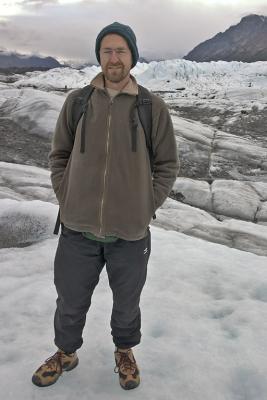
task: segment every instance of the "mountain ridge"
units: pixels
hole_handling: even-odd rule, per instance
[[[267,61],[267,16],[251,14],[242,18],[238,24],[230,26],[225,32],[219,32],[213,37],[201,43],[194,48],[185,56],[183,58],[187,60],[200,62],[219,61],[239,61],[246,62]]]
[[[20,54],[14,51],[0,50],[0,70],[19,70],[33,70],[37,69],[46,70],[58,67],[62,66],[56,59],[50,56],[46,57],[34,55],[28,55]]]

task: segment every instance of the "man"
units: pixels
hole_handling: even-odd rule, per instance
[[[140,343],[141,335],[140,296],[145,283],[151,244],[149,224],[157,208],[164,202],[170,191],[177,174],[177,153],[171,120],[165,103],[158,97],[152,94],[152,123],[153,179],[145,136],[136,108],[138,86],[130,71],[136,64],[139,56],[134,31],[128,26],[116,22],[102,29],[96,40],[96,56],[103,70],[90,82],[94,89],[84,113],[77,126],[76,132],[72,132],[71,121],[74,100],[81,94],[81,89],[75,90],[67,97],[58,119],[49,157],[52,184],[60,206],[61,233],[55,259],[55,281],[58,297],[54,321],[55,341],[58,351],[51,357],[33,374],[32,381],[38,386],[47,386],[55,383],[63,371],[69,371],[78,365],[76,350],[82,346],[82,333],[93,292],[99,280],[100,273],[105,264],[113,297],[113,306],[111,320],[112,335],[115,346],[115,359],[120,385],[126,390],[136,388],[140,382],[140,373],[131,348]]]

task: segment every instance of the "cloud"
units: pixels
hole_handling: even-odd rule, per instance
[[[65,3],[61,0],[23,0],[23,9],[31,12],[18,15],[10,16],[3,26],[0,20],[0,44],[11,50],[50,55],[61,58],[95,62],[94,47],[96,35],[106,25],[112,22],[117,21],[130,25],[136,33],[140,54],[144,56],[168,58],[181,57],[202,41],[210,38],[220,31],[224,31],[231,25],[238,23],[243,16],[252,13],[267,15],[267,9],[266,2],[260,1],[234,0],[230,3],[226,1],[211,2],[211,0],[102,0],[87,0]]]
[[[57,4],[60,2],[57,0],[23,0],[20,4],[21,6],[26,8],[31,7],[40,7],[52,4]]]

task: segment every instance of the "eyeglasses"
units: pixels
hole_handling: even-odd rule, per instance
[[[111,57],[115,51],[116,56],[121,57],[119,56],[128,55],[130,51],[128,49],[124,48],[118,48],[114,49],[108,48],[103,48],[105,49],[100,49],[100,53],[105,56],[107,57]]]

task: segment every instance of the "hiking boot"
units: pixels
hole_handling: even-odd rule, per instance
[[[127,349],[121,349],[117,348],[114,353],[115,356],[116,366],[114,369],[114,373],[119,373],[119,380],[120,384],[123,389],[128,390],[136,388],[140,383],[140,375],[138,367],[131,348]]]
[[[68,354],[59,349],[56,353],[45,361],[45,363],[40,366],[32,376],[32,382],[36,385],[40,387],[50,386],[56,382],[63,371],[69,371],[73,369],[77,366],[79,361],[76,352]]]

